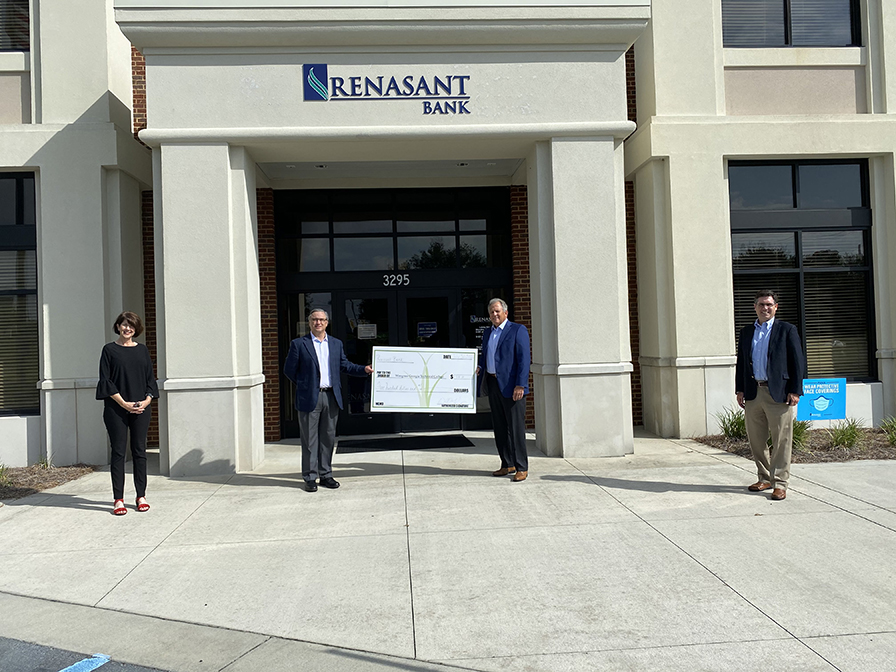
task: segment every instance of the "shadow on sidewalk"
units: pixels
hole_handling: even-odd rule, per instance
[[[676,483],[663,481],[643,481],[604,477],[590,477],[582,475],[558,476],[547,475],[539,477],[544,480],[590,483],[603,487],[611,489],[633,490],[656,493],[671,492],[727,493],[740,493],[747,494],[746,486],[705,484]]]

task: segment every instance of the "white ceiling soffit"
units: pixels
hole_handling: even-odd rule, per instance
[[[291,180],[352,179],[376,178],[381,179],[444,178],[471,178],[512,176],[521,163],[521,159],[491,159],[487,160],[366,162],[295,162],[259,163],[259,167],[271,181]]]

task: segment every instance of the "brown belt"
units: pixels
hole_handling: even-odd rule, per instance
[[[756,382],[759,387],[768,387],[768,382],[766,381],[759,381],[757,380]]]

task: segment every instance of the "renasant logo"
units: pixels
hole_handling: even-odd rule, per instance
[[[467,88],[471,75],[446,74],[442,75],[413,74],[360,76],[329,76],[328,64],[303,64],[303,82],[304,100],[310,102],[402,101],[416,100],[421,102],[423,115],[470,114],[470,97]]]
[[[328,66],[325,64],[303,64],[304,98],[305,101],[325,101],[329,100],[329,95],[327,87],[328,77]]]

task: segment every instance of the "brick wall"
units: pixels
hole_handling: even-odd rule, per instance
[[[266,442],[279,441],[281,437],[280,426],[280,357],[279,353],[275,253],[275,239],[273,189],[261,188],[256,190],[260,281],[261,319],[263,371],[265,378],[263,390],[264,422],[264,436]]]
[[[145,66],[145,61],[143,55],[132,45],[131,50],[132,80],[133,90],[132,97],[132,116],[133,132],[136,139],[139,131],[147,127],[146,87]]]
[[[633,122],[637,123],[636,79],[635,78],[635,66],[634,45],[625,53],[626,86],[628,119]]]
[[[513,321],[523,324],[532,333],[532,321],[530,283],[527,186],[523,185],[511,186],[511,225],[513,288],[513,301],[510,310]],[[535,427],[534,404],[534,390],[531,372],[529,383],[530,393],[526,398],[526,428]]]
[[[630,340],[633,368],[631,380],[633,425],[643,425],[643,414],[641,380],[639,357],[640,344],[639,337],[638,291],[637,278],[636,249],[635,208],[635,198],[634,183],[626,180],[625,185],[626,237],[629,296]]]
[[[630,337],[633,367],[631,384],[632,390],[632,408],[634,425],[643,425],[643,412],[640,365],[638,360],[640,351],[636,249],[635,204],[634,182],[626,181],[625,187],[626,236],[627,250],[627,264],[629,288]],[[627,106],[628,119],[637,123],[636,87],[634,45],[625,54]]]
[[[158,379],[156,313],[154,270],[154,231],[153,208],[153,191],[142,191],[142,228],[144,291],[144,332],[143,341],[149,350],[154,366],[156,378]],[[148,446],[157,447],[159,442],[158,412],[155,408],[150,422],[147,441]]]

